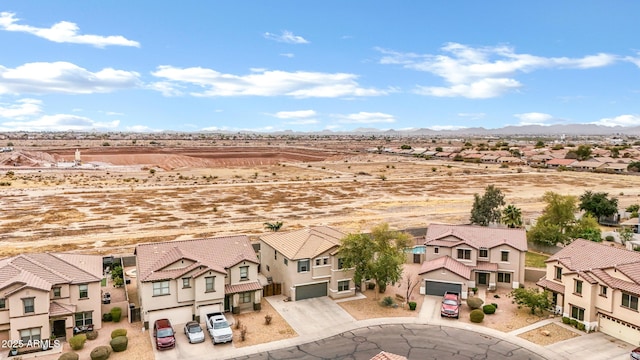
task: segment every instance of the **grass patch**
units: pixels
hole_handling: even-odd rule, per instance
[[[546,268],[546,266],[545,262],[549,257],[548,255],[544,255],[544,254],[528,251],[526,252],[525,261],[525,266],[527,267],[540,268]]]
[[[107,284],[107,280],[106,278],[102,278],[101,281],[101,287],[105,287]]]

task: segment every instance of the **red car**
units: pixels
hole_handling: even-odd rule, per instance
[[[631,352],[630,357],[631,359],[636,360],[640,360],[640,347],[638,347]]]
[[[459,318],[460,299],[458,293],[446,292],[443,297],[441,309],[441,317],[448,317]]]
[[[154,337],[156,341],[156,348],[159,350],[163,350],[170,349],[174,348],[176,343],[175,334],[173,327],[168,319],[157,319],[154,324]]]

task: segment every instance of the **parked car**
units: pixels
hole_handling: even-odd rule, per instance
[[[638,347],[631,352],[630,357],[632,359],[636,360],[640,360],[640,347]]]
[[[441,317],[448,317],[459,318],[459,309],[461,303],[459,293],[449,292],[445,292],[442,302],[441,311]]]
[[[233,334],[230,326],[224,314],[220,313],[212,313],[206,315],[206,324],[214,345],[220,343],[224,343],[233,341]]]
[[[156,343],[156,349],[161,350],[171,349],[175,347],[175,335],[173,327],[168,319],[159,319],[154,322],[154,328],[153,333]]]
[[[185,324],[184,328],[184,332],[188,339],[189,343],[197,343],[204,342],[205,336],[203,331],[199,323],[195,321],[190,321]]]

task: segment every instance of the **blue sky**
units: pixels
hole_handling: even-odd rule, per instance
[[[640,126],[640,2],[634,0],[524,1],[224,1],[59,1],[5,0],[0,3],[0,131],[205,131],[349,131],[357,128],[400,129],[422,128],[451,129],[470,127],[498,128],[508,125],[591,123],[609,126]]]

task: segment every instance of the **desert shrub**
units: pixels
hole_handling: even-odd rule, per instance
[[[393,305],[393,300],[390,296],[386,296],[388,297],[383,298],[382,303],[382,305],[386,306],[390,306]]]
[[[122,309],[119,307],[115,307],[111,309],[110,313],[112,317],[112,321],[115,322],[119,322],[121,318],[122,313]]]
[[[110,347],[106,346],[98,346],[92,350],[90,354],[90,358],[93,360],[104,360],[108,359],[111,354],[112,351]]]
[[[413,311],[416,309],[417,305],[417,303],[413,301],[409,301],[411,302],[408,302],[409,308],[412,312]]]
[[[112,317],[111,313],[104,313],[102,316],[102,321],[105,322],[110,322],[112,321]]]
[[[578,322],[576,319],[570,319],[570,325],[576,327]]]
[[[494,296],[492,297],[496,298],[500,298],[500,295],[498,294],[494,294]]]
[[[367,289],[370,290],[374,290],[375,288],[375,283],[373,283],[369,282],[368,284],[367,282]]]
[[[485,315],[484,314],[482,310],[478,309],[475,309],[470,312],[470,321],[474,323],[481,323],[483,320]]]
[[[585,325],[584,323],[580,323],[580,321],[577,325],[577,329],[583,331],[585,330]]]
[[[265,325],[270,325],[270,324],[272,320],[272,316],[270,314],[266,314],[268,315],[265,315]]]
[[[606,241],[610,242],[614,241],[614,236],[610,235],[607,235],[605,238]]]
[[[120,328],[112,331],[111,336],[112,339],[119,336],[126,336],[127,334],[127,329],[124,329]]]
[[[496,303],[491,303],[491,305],[495,307],[497,309],[498,308],[498,304]]]
[[[482,306],[484,302],[483,300],[477,297],[469,297],[466,302],[470,309],[480,309]]]
[[[87,340],[95,340],[98,336],[98,332],[97,330],[93,330],[86,333]]]
[[[84,334],[79,334],[74,336],[69,339],[69,344],[72,350],[78,350],[82,349],[87,339],[86,335]]]
[[[73,352],[67,352],[62,354],[61,354],[58,359],[59,360],[77,360],[79,359],[79,355],[77,353]]]
[[[562,319],[562,323],[567,324],[571,323],[570,322],[570,318],[568,317],[564,317],[563,315]]]
[[[110,341],[110,345],[114,352],[121,352],[126,350],[127,348],[128,342],[128,338],[125,336],[117,336]]]
[[[496,310],[496,308],[492,305],[488,304],[490,305],[484,305],[482,309],[483,313],[486,314],[494,314]]]

